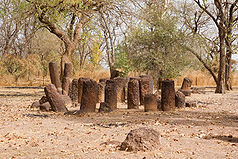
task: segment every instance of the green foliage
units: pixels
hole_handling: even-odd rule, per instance
[[[170,15],[162,17],[158,16],[152,16],[158,13],[153,11],[153,13],[147,14],[151,16],[150,19],[148,19],[140,24],[140,26],[134,27],[129,34],[126,41],[124,41],[124,45],[123,49],[127,54],[128,58],[131,60],[133,68],[136,71],[142,72],[146,72],[157,78],[163,79],[168,78],[173,78],[179,75],[180,71],[188,64],[188,57],[185,50],[181,47],[180,43],[183,42],[183,32],[177,29],[177,19]],[[156,19],[152,18],[156,17]]]
[[[120,49],[120,48],[116,50],[115,55],[115,61],[114,65],[115,69],[119,69],[122,73],[122,76],[127,76],[130,71],[132,71],[131,64],[131,63],[127,56],[126,52],[123,52],[123,49]]]

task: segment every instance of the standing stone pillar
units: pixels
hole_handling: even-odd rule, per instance
[[[112,80],[108,80],[106,81],[105,92],[105,101],[109,106],[112,110],[118,109],[117,108],[117,95],[116,84],[115,80],[111,79]]]
[[[163,81],[162,82],[161,99],[161,106],[163,111],[167,111],[174,110],[175,108],[175,94],[174,81],[172,80],[165,80]]]
[[[139,83],[138,79],[133,79],[131,78],[128,84],[127,97],[127,98],[128,109],[138,109],[139,103],[140,105],[139,101],[140,103],[140,98]]]
[[[105,85],[102,84],[104,83],[98,83],[98,103],[104,102],[104,97]]]
[[[69,93],[69,87],[71,82],[72,72],[72,63],[65,63],[64,72],[64,74],[62,82],[62,90],[63,88],[62,93],[64,95],[68,95]]]
[[[98,101],[100,103],[105,101],[104,97],[105,99],[105,91],[106,81],[109,79],[104,78],[102,79],[100,79],[98,84],[99,88]]]
[[[185,77],[182,84],[181,88],[182,90],[186,90],[190,91],[191,90],[192,82],[193,82],[192,79],[190,79],[186,77]]]
[[[114,79],[116,83],[117,97],[117,101],[123,103],[125,102],[126,94],[125,96],[126,90],[126,88],[128,83],[127,78],[119,77],[118,77],[114,78]]]
[[[98,97],[98,86],[97,82],[91,79],[87,79],[89,80],[84,80],[83,82],[82,97],[81,101],[80,112],[87,113],[91,112],[95,112],[96,108],[97,101]]]
[[[185,77],[182,84],[181,89],[178,90],[180,91],[186,96],[190,96],[191,95],[191,91],[192,81],[193,83],[192,79],[190,79],[186,77]]]
[[[140,78],[145,78],[149,79],[149,90],[150,88],[149,92],[152,94],[153,94],[154,88],[153,80],[152,76],[148,75],[141,75]]]
[[[50,84],[44,88],[45,93],[51,106],[51,109],[56,112],[66,112],[68,111],[65,105],[65,103],[63,99],[59,93],[58,92],[56,88],[53,84]]]
[[[78,100],[78,79],[73,79],[71,85],[70,83],[69,96],[71,98],[72,102],[77,102]]]
[[[175,93],[175,105],[178,109],[179,108],[185,107],[185,96],[182,92],[178,91]]]
[[[57,89],[57,91],[61,94],[62,92],[61,83],[59,74],[58,67],[57,63],[51,62],[49,64],[49,68],[51,83],[54,84]]]
[[[158,100],[156,95],[154,94],[146,94],[144,100],[144,111],[146,112],[153,111],[157,111],[158,109],[157,110],[158,104]]]
[[[150,87],[150,80],[147,78],[140,78],[139,82],[140,92],[140,105],[143,105],[144,103],[144,98],[146,94],[148,94],[152,93]]]
[[[83,81],[89,80],[89,78],[84,78],[82,77],[78,79],[78,103],[81,103],[83,88]]]

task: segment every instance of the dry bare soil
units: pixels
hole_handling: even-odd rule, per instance
[[[99,158],[122,159],[129,159],[176,158],[196,158],[203,159],[238,158],[238,92],[234,91],[223,95],[206,92],[206,94],[194,94],[185,100],[193,100],[197,102],[198,108],[185,108],[171,112],[159,112],[145,113],[142,108],[139,110],[126,110],[126,104],[119,104],[119,108],[116,112],[102,114],[98,113],[90,114],[82,116],[70,115],[65,115],[58,113],[41,112],[29,108],[32,102],[39,99],[43,93],[43,89],[35,88],[0,88],[0,158],[76,158],[95,159]],[[152,128],[160,132],[161,136],[161,145],[158,150],[149,152],[127,152],[118,150],[118,146],[126,137],[127,133],[131,130],[140,127],[145,127]],[[77,107],[73,107],[69,110],[77,110]]]

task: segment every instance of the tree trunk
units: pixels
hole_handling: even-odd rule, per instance
[[[224,85],[225,75],[225,67],[226,61],[225,56],[226,58],[225,53],[225,33],[222,28],[219,28],[219,32],[220,48],[220,52],[219,50],[220,55],[219,66],[218,79],[216,85],[217,85],[216,88],[215,93],[225,93]]]
[[[231,68],[232,64],[232,56],[233,52],[232,47],[232,38],[231,40],[232,34],[232,28],[229,28],[226,38],[225,43],[226,41],[226,51],[227,49],[226,58],[226,63],[225,78],[225,86],[226,90],[232,90],[232,85],[231,72],[232,66]]]

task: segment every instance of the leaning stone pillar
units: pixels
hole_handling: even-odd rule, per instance
[[[68,111],[65,105],[65,103],[63,99],[59,93],[58,92],[56,88],[53,84],[48,84],[50,85],[46,86],[44,90],[47,98],[51,106],[51,109],[56,112],[66,112]]]
[[[172,80],[165,80],[163,81],[162,82],[161,99],[161,106],[163,111],[167,111],[174,110],[175,108],[175,94],[174,81]]]
[[[139,82],[138,79],[130,79],[129,84],[128,82],[127,98],[128,109],[137,109],[140,103],[139,104],[140,100],[139,86]]]
[[[97,101],[98,97],[98,86],[97,82],[91,79],[87,79],[89,80],[84,80],[83,83],[82,97],[81,101],[80,112],[87,113],[91,112],[95,112],[96,108]]]
[[[144,111],[146,112],[153,111],[157,111],[158,109],[157,110],[158,104],[158,100],[156,95],[154,94],[146,94],[144,100]]]
[[[112,80],[108,80],[106,81],[105,92],[105,102],[108,103],[109,107],[113,110],[117,109],[117,95],[116,84],[115,80],[111,79]]]
[[[54,84],[57,89],[57,91],[61,94],[62,92],[61,83],[59,74],[58,67],[57,63],[51,62],[49,64],[49,68],[51,83]]]

